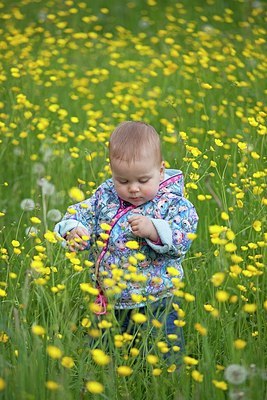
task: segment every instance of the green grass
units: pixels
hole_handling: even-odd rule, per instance
[[[266,18],[264,3],[243,1],[226,2],[211,0],[203,2],[137,0],[122,4],[119,0],[94,2],[56,1],[1,1],[0,6],[0,167],[0,399],[130,399],[241,399],[262,400],[266,392],[266,203],[266,88]],[[146,348],[146,334],[138,342],[114,340],[119,331],[111,312],[105,319],[113,325],[108,328],[99,327],[90,306],[95,297],[81,290],[80,283],[90,282],[90,267],[86,266],[87,254],[79,254],[80,268],[73,264],[59,244],[44,236],[56,223],[49,218],[49,211],[55,209],[63,213],[73,201],[68,194],[71,187],[79,187],[87,197],[108,176],[107,143],[110,133],[120,121],[141,118],[156,127],[162,139],[165,160],[174,168],[182,169],[185,176],[186,194],[196,207],[200,218],[196,239],[184,262],[185,278],[177,300],[185,314],[186,354],[198,361],[198,365],[189,365],[186,358],[178,373],[167,367],[157,346],[152,351],[160,357],[157,365],[151,366],[142,352],[134,357],[131,352],[132,347]],[[248,378],[240,386],[231,383],[223,371],[232,364],[245,366]],[[102,367],[93,358],[91,348],[102,349],[110,358],[110,362]],[[95,395],[88,390],[90,380],[103,384],[103,392]],[[21,201],[28,198],[35,202],[32,211],[22,211]],[[132,374],[126,377],[118,375],[117,366],[132,367]],[[58,359],[46,351],[50,344],[61,350]],[[45,332],[39,335],[31,328],[37,324]],[[217,285],[214,273],[225,273]],[[33,261],[39,261],[42,268],[36,271]],[[32,226],[37,231],[32,236],[27,233]]]

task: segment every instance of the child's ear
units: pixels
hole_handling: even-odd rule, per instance
[[[165,167],[165,163],[163,160],[160,167],[160,180],[162,181],[164,179]]]

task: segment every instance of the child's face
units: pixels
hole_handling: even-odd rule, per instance
[[[118,195],[121,199],[137,206],[144,204],[144,203],[153,199],[157,193],[159,187],[160,181],[162,181],[164,177],[164,161],[159,165],[152,156],[148,157],[143,157],[139,160],[134,161],[129,164],[127,161],[115,159],[111,160],[111,167],[114,184]]]

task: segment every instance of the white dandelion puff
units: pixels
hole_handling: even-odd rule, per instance
[[[45,178],[40,178],[42,179],[38,179],[37,184],[42,187],[42,192],[44,195],[51,196],[55,191],[55,186],[51,183]]]
[[[30,199],[31,198],[26,198],[21,201],[20,206],[23,211],[30,211],[34,210],[35,206],[35,204],[34,200]]]
[[[47,219],[51,220],[49,221],[58,222],[62,217],[62,216],[61,212],[57,209],[50,209],[47,213]]]
[[[242,383],[247,379],[248,373],[246,368],[238,364],[231,364],[225,369],[224,376],[227,381],[232,384],[237,385],[241,384]]]
[[[45,166],[41,163],[37,162],[33,164],[32,171],[33,173],[40,176],[45,174]]]

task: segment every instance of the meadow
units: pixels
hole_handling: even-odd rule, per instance
[[[0,342],[0,399],[13,400],[75,399],[142,400],[266,399],[267,382],[266,205],[266,70],[266,11],[264,2],[244,0],[221,1],[130,0],[126,1],[46,0],[0,0]],[[92,311],[95,295],[87,252],[74,254],[62,247],[53,233],[54,224],[60,220],[69,205],[89,197],[100,183],[110,176],[107,154],[107,142],[114,127],[123,120],[143,120],[155,126],[161,137],[166,165],[184,171],[186,195],[195,206],[199,215],[198,231],[184,262],[185,278],[176,284],[177,316],[185,334],[186,350],[181,356],[182,367],[164,361],[165,343],[156,343],[152,350],[146,348],[148,332],[135,339],[130,335],[121,335],[111,312],[97,319]]]

